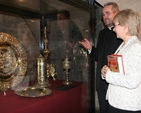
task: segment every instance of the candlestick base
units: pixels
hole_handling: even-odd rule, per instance
[[[63,84],[65,85],[69,85],[73,83],[70,81],[64,81]]]

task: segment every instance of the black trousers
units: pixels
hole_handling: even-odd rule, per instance
[[[109,109],[108,113],[141,113],[141,111],[130,111],[118,109],[113,107],[109,105]]]
[[[106,90],[97,90],[98,95],[98,99],[100,108],[100,113],[108,113],[108,109],[109,105],[107,100],[106,99]]]

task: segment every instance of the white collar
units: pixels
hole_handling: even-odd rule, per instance
[[[114,30],[112,28],[115,26],[110,26],[112,27],[107,27],[111,30]]]

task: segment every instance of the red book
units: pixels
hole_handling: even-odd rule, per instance
[[[108,65],[111,71],[115,72],[119,72],[120,73],[125,74],[123,60],[122,55],[114,54],[109,55],[107,57]]]

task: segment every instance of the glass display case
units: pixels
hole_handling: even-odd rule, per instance
[[[87,50],[80,45],[78,41],[83,41],[84,37],[88,39],[94,44],[94,7],[81,0],[0,0],[0,32],[8,34],[14,36],[23,47],[26,53],[27,61],[27,69],[22,82],[18,85],[23,84],[28,86],[36,82],[38,78],[37,63],[37,59],[42,52],[45,48],[45,38],[47,39],[46,48],[50,51],[47,60],[48,63],[54,65],[56,73],[55,80],[61,80],[66,81],[66,75],[68,76],[67,80],[71,81],[71,85],[73,82],[82,82],[81,97],[81,106],[84,107],[87,112],[94,112],[95,102],[95,90],[94,61],[87,54]],[[63,18],[58,20],[57,15],[59,11],[65,11],[69,14],[70,18]],[[0,76],[0,87],[4,87],[3,85],[6,81],[2,74]],[[68,62],[63,62],[67,60],[67,57],[69,62],[69,69],[66,65],[68,66]],[[12,87],[11,90],[15,90],[15,87]],[[48,77],[49,81],[53,77]],[[0,43],[0,47],[4,44]],[[10,84],[13,80],[11,78]],[[64,85],[70,85],[68,83]]]

